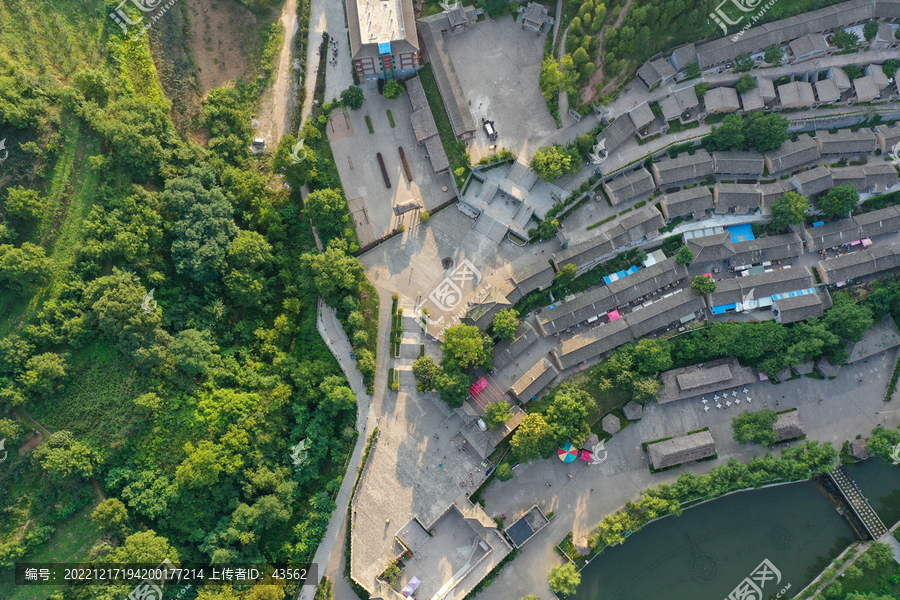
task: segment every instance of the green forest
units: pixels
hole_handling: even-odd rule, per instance
[[[108,15],[120,4],[111,0],[10,1],[0,4],[0,133],[9,154],[0,166],[0,435],[9,454],[0,469],[0,598],[32,598],[8,582],[15,561],[157,563],[164,559],[198,563],[308,563],[324,534],[355,438],[356,398],[316,328],[318,296],[333,304],[351,332],[367,385],[374,376],[378,298],[352,251],[359,249],[334,168],[319,109],[304,132],[313,150],[304,171],[279,156],[251,154],[252,122],[282,32],[268,23],[270,1],[243,2],[260,15],[261,51],[251,52],[250,76],[199,97],[188,53],[177,59],[161,46],[158,34],[128,37]],[[295,590],[281,580],[259,585],[193,587],[183,598],[275,600]],[[133,585],[28,589],[55,599],[125,598]],[[318,225],[327,250],[318,252],[310,225]],[[185,71],[176,81],[166,75],[178,59]],[[187,96],[199,101],[195,115],[184,111]],[[304,183],[314,192],[304,207],[299,190]]]

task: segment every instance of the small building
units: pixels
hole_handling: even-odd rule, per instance
[[[873,77],[873,80],[878,90],[879,97],[884,98],[889,98],[892,94],[890,85],[891,81],[884,73],[881,65],[875,64],[869,64],[864,69],[864,75]]]
[[[769,152],[764,155],[769,173],[773,175],[791,171],[798,167],[815,161],[820,158],[820,151],[816,140],[806,135],[801,135],[796,142],[788,140],[777,150]]]
[[[808,375],[814,371],[814,362],[810,359],[792,367],[792,370],[798,375]]]
[[[543,358],[517,380],[513,385],[510,391],[515,398],[521,403],[526,403],[536,398],[539,393],[558,375],[558,370],[552,365],[548,359]]]
[[[439,92],[444,104],[454,135],[459,139],[465,139],[473,137],[477,130],[469,109],[468,103],[463,94],[461,85],[445,44],[443,32],[444,27],[449,28],[449,20],[445,12],[419,20],[419,34],[424,44]],[[355,0],[360,3],[364,0]],[[411,28],[414,33],[416,28]]]
[[[816,81],[814,85],[817,104],[829,104],[837,102],[841,100],[841,94],[834,80],[825,78],[827,79]]]
[[[879,21],[877,33],[870,43],[872,48],[887,48],[896,46],[897,42],[894,31],[889,24],[883,21]]]
[[[667,371],[660,374],[662,389],[657,400],[658,404],[665,404],[671,402],[714,394],[721,391],[745,386],[757,381],[756,375],[752,369],[741,366],[735,358],[724,358],[705,363],[701,365],[692,365]]]
[[[863,171],[866,176],[866,188],[872,192],[883,192],[898,183],[898,175],[897,170],[893,164],[886,163],[880,164],[867,164],[863,166]]]
[[[642,418],[643,406],[633,400],[631,400],[624,406],[623,411],[626,418],[630,421],[634,421],[638,420]]]
[[[536,503],[531,508],[507,527],[504,531],[515,548],[521,548],[523,544],[549,523],[549,520]]]
[[[551,285],[555,280],[555,273],[549,262],[538,260],[533,261],[528,261],[524,267],[515,271],[511,279],[515,286],[515,294],[511,293],[507,295],[507,299],[513,303],[517,302],[520,298],[535,290],[543,289]]]
[[[638,70],[636,74],[639,79],[646,85],[648,89],[667,83],[675,77],[676,71],[669,62],[662,58],[657,58],[659,59],[646,61]]]
[[[706,217],[708,211],[714,208],[715,204],[712,193],[707,186],[698,185],[692,188],[687,188],[671,194],[664,194],[661,198],[660,204],[665,219],[673,219],[680,216],[692,215],[696,219]]]
[[[519,324],[517,328],[513,339],[504,339],[495,346],[492,352],[492,358],[493,366],[495,371],[502,369],[507,365],[514,360],[536,341],[541,337],[538,334],[530,324],[523,319]]]
[[[841,284],[848,279],[855,279],[882,272],[891,271],[900,267],[900,244],[873,246],[848,254],[820,261],[816,267],[819,276],[824,284]]]
[[[670,56],[670,63],[676,71],[681,71],[686,68],[689,64],[696,64],[698,60],[696,48],[693,42],[674,48],[671,58]]]
[[[635,130],[638,136],[642,138],[650,135],[650,127],[655,119],[655,116],[647,103],[645,101],[628,112],[629,117],[634,125]]]
[[[554,254],[552,257],[553,264],[557,272],[564,266],[568,264],[575,264],[578,268],[594,263],[600,258],[609,254],[616,249],[605,230],[600,228],[595,235],[587,240],[573,245],[569,245],[566,249]]]
[[[704,105],[705,109],[708,114],[719,114],[732,113],[741,109],[741,105],[738,99],[738,95],[735,89],[730,87],[718,87],[707,91],[703,98]]]
[[[713,161],[709,153],[704,150],[698,150],[694,155],[683,154],[675,158],[653,163],[651,168],[656,186],[660,188],[675,183],[710,177],[713,173]]]
[[[601,425],[604,432],[611,434],[614,434],[621,430],[621,426],[620,419],[616,416],[610,413],[603,417]]]
[[[407,80],[406,87],[413,112],[410,115],[410,121],[418,142],[426,147],[426,151],[428,155],[434,171],[439,174],[449,172],[450,166],[449,160],[440,139],[435,121],[421,82],[417,76]]]
[[[630,328],[625,320],[621,318],[604,325],[591,329],[562,342],[558,347],[551,350],[551,356],[557,369],[562,370],[568,369],[627,343],[634,339]]]
[[[794,81],[782,85],[777,88],[779,100],[782,108],[787,109],[802,108],[811,106],[816,100],[813,91],[812,85],[806,82],[798,81]]]
[[[520,22],[525,28],[534,31],[539,32],[545,23],[551,25],[555,23],[555,19],[548,16],[548,7],[531,1],[526,7],[520,7],[519,10],[521,17]]]
[[[845,92],[851,89],[852,85],[848,75],[841,67],[831,67],[827,72],[827,78],[833,81],[841,93]]]
[[[645,240],[650,237],[658,235],[658,230],[665,225],[665,221],[659,211],[652,205],[646,205],[608,224],[603,230],[611,241],[614,249],[618,249]]]
[[[815,137],[822,155],[829,155],[840,154],[849,155],[874,153],[877,146],[877,140],[875,134],[870,130],[863,127],[858,130],[842,129],[833,134],[826,131],[819,131]]]
[[[695,318],[698,312],[706,308],[702,298],[691,290],[685,291],[679,290],[671,296],[662,298],[636,308],[625,315],[622,320],[626,321],[630,328],[632,337],[638,339],[671,326],[677,322]]]
[[[789,47],[793,58],[792,62],[797,63],[825,56],[829,49],[829,47],[823,35],[819,34],[808,34],[790,42]]]
[[[672,93],[659,101],[660,106],[662,110],[664,120],[668,121],[678,118],[683,125],[698,118],[699,110],[699,102],[693,85],[689,85]]]
[[[879,148],[883,151],[890,152],[900,141],[900,125],[899,127],[895,121],[889,125],[884,124],[876,126],[874,130]]]
[[[729,232],[725,232],[699,237],[689,238],[685,237],[685,242],[695,256],[694,264],[699,265],[720,262],[730,259],[734,254],[733,243]]]
[[[655,187],[653,178],[650,173],[642,166],[636,170],[624,172],[604,184],[604,190],[614,206],[621,203],[639,198],[652,193]]]
[[[894,233],[900,230],[900,210],[895,206],[889,206],[882,209],[856,215],[852,218],[859,228],[859,233],[860,239],[866,238],[870,238],[877,235]]]
[[[715,184],[714,190],[714,194],[716,206],[715,211],[718,214],[734,213],[739,214],[746,214],[753,210],[759,208],[760,200],[760,194],[755,185],[720,183]]]
[[[658,470],[676,466],[685,463],[715,456],[716,452],[714,441],[708,430],[651,444],[647,448],[653,469]]]
[[[677,281],[685,279],[688,275],[687,267],[678,263],[675,257],[671,257],[640,270],[626,277],[618,279],[609,283],[605,287],[612,295],[616,305],[622,305],[633,301],[639,297],[647,295]]]
[[[881,89],[876,83],[875,76],[864,76],[853,80],[853,86],[857,102],[870,102],[881,97]]]
[[[612,151],[634,135],[635,129],[631,120],[627,115],[621,115],[610,123],[608,127],[601,134],[606,143],[605,146],[608,151]]]
[[[791,177],[790,182],[796,189],[798,193],[808,198],[811,198],[820,193],[830,190],[833,186],[833,180],[832,171],[827,167],[819,167],[806,170]]]
[[[714,163],[714,174],[719,175],[747,176],[758,177],[764,172],[765,162],[763,155],[755,152],[747,151],[729,151],[727,152],[713,152],[712,156]]]
[[[816,360],[815,370],[823,377],[833,378],[837,376],[840,369],[840,365],[834,365],[831,361],[824,357],[823,357]]]
[[[833,180],[834,187],[841,185],[851,185],[859,191],[866,190],[866,175],[862,167],[845,167],[841,168],[832,168]]]
[[[583,322],[588,321],[592,323],[605,316],[619,304],[615,297],[610,291],[608,286],[596,286],[570,300],[560,303],[553,309],[544,310],[537,316],[538,328],[543,335],[553,335],[570,327],[574,327]]]
[[[804,253],[803,243],[797,233],[791,232],[786,234],[757,238],[734,243],[732,247],[734,253],[731,259],[731,263],[736,266],[757,264],[767,262],[772,262],[783,259],[797,257]]]
[[[799,417],[797,410],[791,411],[779,414],[776,421],[772,426],[776,434],[776,443],[792,440],[804,437],[806,433],[805,429]]]
[[[861,438],[859,439],[855,439],[850,442],[850,453],[852,457],[858,460],[865,460],[871,457],[871,456],[867,449],[867,439]]]
[[[893,348],[900,346],[900,334],[892,318],[888,317],[877,323],[865,333],[863,339],[850,345],[848,349],[849,357],[846,362],[852,364]]]
[[[793,187],[788,181],[783,181],[779,180],[768,184],[759,184],[758,188],[760,192],[762,210],[767,213],[770,212],[771,206],[781,199],[787,191],[792,191]]]
[[[762,273],[719,280],[715,291],[710,296],[709,303],[713,314],[718,315],[733,311],[745,312],[772,305],[773,296],[781,294],[788,295],[794,293],[813,289],[814,281],[808,266],[794,266],[793,268],[772,270]]]
[[[803,321],[810,317],[822,317],[824,313],[824,307],[820,294],[816,293],[783,298],[773,301],[773,313],[777,322],[783,324],[788,324]]]
[[[396,0],[388,11],[384,11],[381,6],[362,0],[346,0],[347,19],[349,27],[350,51],[356,73],[360,81],[370,81],[378,78],[387,80],[412,75],[419,67],[419,44],[412,0]]]

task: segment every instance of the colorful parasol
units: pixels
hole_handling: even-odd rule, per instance
[[[578,457],[578,448],[576,448],[570,443],[566,443],[563,447],[559,449],[557,454],[561,461],[565,463],[570,463],[575,461]]]

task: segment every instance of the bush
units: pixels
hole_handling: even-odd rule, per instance
[[[403,93],[404,89],[402,85],[396,80],[392,80],[385,83],[383,90],[383,94],[386,98],[391,99],[396,99]]]
[[[513,478],[513,474],[510,465],[507,463],[502,463],[497,469],[497,478],[504,482],[509,480]]]
[[[429,221],[431,216],[429,211],[424,211],[424,210],[419,213],[420,222],[425,223]]]

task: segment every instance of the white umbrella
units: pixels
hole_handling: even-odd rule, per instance
[[[733,397],[737,395],[737,391],[733,389],[732,394]]]
[[[745,388],[747,387],[743,388],[742,392],[745,394],[747,394],[747,388]]]
[[[719,395],[717,394],[715,395],[714,396],[714,400],[718,400],[719,399]]]
[[[747,395],[746,400],[749,404],[751,402],[751,398],[748,396]]]
[[[726,401],[726,406],[729,407],[731,406],[731,401]]]
[[[705,406],[703,407],[705,412],[708,412],[709,408],[708,406]]]
[[[723,408],[722,407],[722,405],[718,403],[717,402],[716,407],[719,409]]]
[[[735,402],[735,404],[740,404],[741,402],[741,400],[740,399],[736,399]]]
[[[700,401],[704,404],[707,404],[708,401],[704,398]]]

